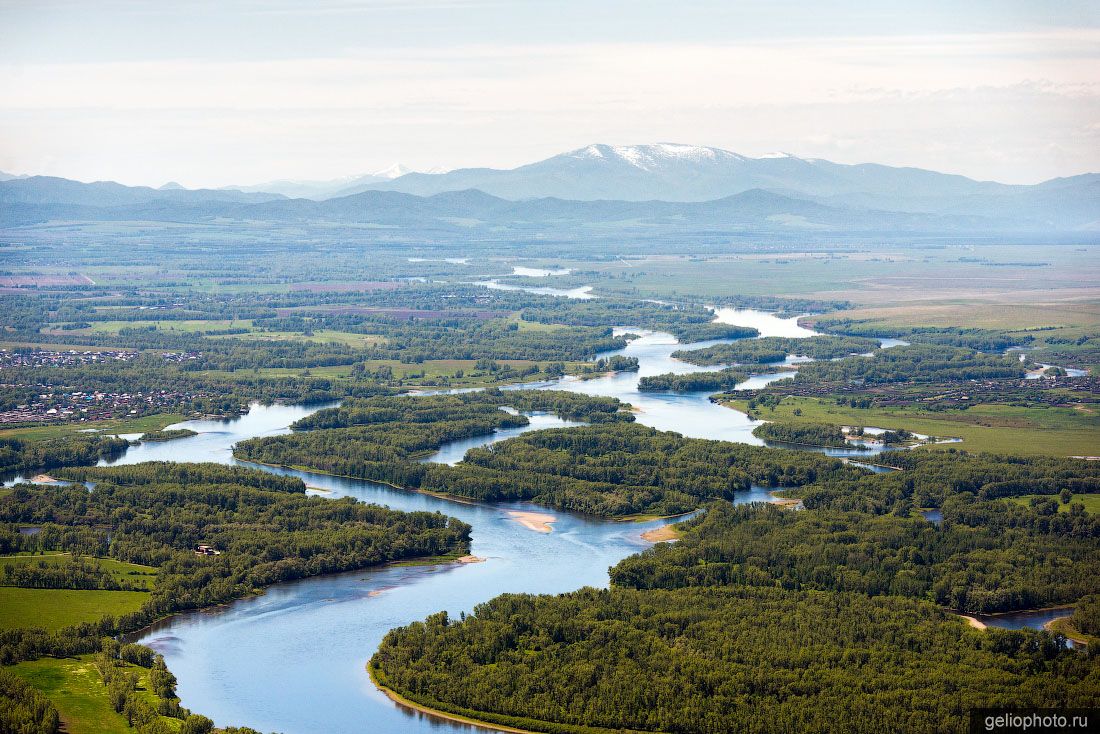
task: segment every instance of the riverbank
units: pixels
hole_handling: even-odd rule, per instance
[[[674,541],[679,539],[682,533],[673,525],[665,525],[642,533],[641,538],[653,543]]]
[[[635,730],[616,729],[588,726],[575,728],[570,725],[553,722],[545,722],[545,728],[540,730],[519,728],[474,717],[454,713],[430,707],[408,698],[384,684],[379,678],[380,672],[369,663],[366,667],[371,681],[384,695],[400,707],[410,709],[432,718],[456,722],[492,731],[513,734],[539,734],[546,731],[568,732],[572,730],[583,731],[589,734],[644,734]],[[532,722],[537,725],[543,722]]]
[[[982,630],[988,629],[988,625],[972,616],[959,614],[958,616],[967,622],[969,626],[975,629]]]
[[[414,710],[433,718],[456,722],[498,732],[506,732],[512,734],[538,734],[537,732],[496,724],[486,721],[450,713],[423,705],[405,697],[392,689],[381,683],[374,667],[368,663],[366,667],[371,681],[385,696],[399,706]]]
[[[1067,615],[1051,620],[1044,624],[1044,629],[1051,632],[1061,634],[1076,644],[1087,647],[1090,645],[1090,641],[1096,641],[1092,637],[1081,632],[1074,627],[1072,623],[1072,615]]]
[[[779,494],[782,490],[773,490],[768,493],[773,499],[773,503],[787,509],[794,508],[802,505],[802,499],[784,497]]]
[[[963,613],[949,609],[945,610],[965,621],[974,629],[983,630],[992,628],[1003,629],[1015,629],[1011,624],[1005,625],[997,623],[999,619],[1006,619],[1011,620],[1022,615],[1033,615],[1045,612],[1055,612],[1066,611],[1071,613],[1075,609],[1075,605],[1056,605],[1047,607],[976,615]],[[1049,631],[1061,633],[1076,644],[1087,645],[1089,641],[1069,625],[1073,614],[1067,614],[1048,620],[1042,624],[1042,628]],[[1036,625],[1025,625],[1037,629]]]
[[[434,490],[407,487],[380,480],[341,474],[300,465],[281,465],[233,456],[240,463],[332,477],[376,484],[400,491],[420,494],[463,505],[487,507],[499,507],[497,503],[482,501]],[[682,513],[667,515],[637,514],[620,516],[585,515],[606,522],[624,522],[639,523],[686,516],[698,511],[698,508]],[[535,512],[513,511],[525,515],[531,515],[527,519],[533,523],[538,523],[540,518],[553,518],[549,521],[541,520],[551,524],[557,520],[555,516]],[[307,490],[331,494],[330,490],[307,485]],[[527,524],[520,520],[527,528],[541,532],[551,532],[552,528],[545,530]],[[546,505],[547,509],[558,509]],[[545,506],[531,502],[540,507]]]

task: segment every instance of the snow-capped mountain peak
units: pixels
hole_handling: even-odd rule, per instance
[[[413,170],[399,163],[395,163],[390,166],[368,175],[373,177],[391,180],[407,174],[413,172]]]
[[[649,171],[655,170],[669,164],[711,164],[721,161],[744,161],[745,157],[727,150],[712,147],[674,143],[654,143],[656,144],[622,145],[594,144],[563,155],[570,158],[624,162],[636,168]]]

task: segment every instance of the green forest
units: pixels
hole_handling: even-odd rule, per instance
[[[823,523],[851,557],[877,540],[864,531],[835,526],[836,517],[764,507],[726,508],[715,504],[677,543],[660,545],[613,568],[611,590],[586,589],[558,596],[504,595],[477,607],[473,614],[453,621],[444,613],[390,632],[370,663],[379,681],[424,705],[536,731],[577,732],[620,730],[704,732],[833,732],[841,719],[847,732],[879,732],[885,720],[898,730],[917,732],[964,731],[970,708],[986,706],[1092,706],[1100,695],[1097,661],[1066,649],[1055,635],[1032,631],[973,630],[957,617],[905,590],[870,597],[858,584],[859,572],[829,565],[824,573],[839,583],[777,583],[769,569],[772,562],[783,563],[783,549],[769,550],[775,524]],[[788,550],[801,562],[814,563],[814,553],[795,540]],[[732,576],[723,548],[747,560]]]
[[[775,422],[765,422],[753,429],[753,436],[769,441],[810,446],[839,447],[851,447],[843,431],[840,427],[827,424],[787,424]]]
[[[802,338],[764,337],[753,339],[743,339],[730,343],[720,344],[693,350],[681,350],[674,352],[672,356],[692,364],[703,365],[755,364],[782,362],[789,356],[807,357],[816,360],[825,360],[873,352],[879,348],[879,339],[851,336],[831,336],[825,335]]]
[[[349,408],[315,414],[297,426],[323,426],[348,420],[381,422],[353,427],[305,431],[242,442],[236,451],[239,458],[281,465],[300,465],[319,470],[485,501],[529,500],[551,507],[607,517],[638,515],[674,515],[687,512],[714,498],[731,499],[754,484],[772,487],[799,487],[832,475],[858,476],[861,471],[844,466],[839,460],[812,453],[774,450],[713,440],[693,439],[632,424],[632,414],[618,412],[572,413],[574,417],[602,416],[621,420],[578,428],[542,430],[514,437],[488,447],[470,450],[456,467],[415,462],[416,453],[439,446],[443,437],[477,435],[469,431],[488,432],[489,421],[453,421],[435,411],[436,404],[491,405],[481,392],[464,395],[403,399],[408,412],[420,407],[413,418],[402,418],[400,427],[388,423],[395,416],[363,409],[378,400],[362,401]],[[518,418],[492,408],[491,419]],[[519,391],[501,391],[501,395],[518,401]],[[534,392],[552,401],[556,392]],[[600,405],[615,409],[618,404],[602,399]],[[419,422],[426,415],[440,418],[437,422]]]
[[[51,486],[18,485],[0,498],[0,552],[7,554],[61,550],[79,556],[113,559],[157,568],[156,580],[139,612],[48,633],[31,627],[0,632],[0,661],[6,664],[47,655],[70,655],[98,651],[100,636],[132,631],[167,614],[227,602],[276,582],[355,569],[407,558],[461,554],[468,549],[470,526],[437,513],[404,513],[347,499],[333,500],[307,496],[302,480],[244,468],[205,464],[174,464],[156,462],[108,468],[72,468],[58,473],[77,483]],[[86,588],[88,573],[76,564],[57,567],[48,588]],[[199,555],[194,551],[201,543],[219,552],[214,555]],[[34,535],[21,534],[17,528],[30,524],[41,529]],[[95,482],[95,491],[89,492],[82,482]]]

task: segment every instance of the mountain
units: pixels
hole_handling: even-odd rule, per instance
[[[635,200],[624,198],[519,197],[519,178],[506,198],[473,187],[424,195],[372,188],[360,193],[324,199],[288,198],[276,193],[136,187],[110,182],[85,183],[46,176],[0,181],[0,227],[51,221],[163,221],[209,224],[241,223],[254,228],[285,222],[303,226],[377,228],[399,236],[437,235],[491,238],[722,235],[801,238],[859,236],[880,238],[961,237],[1092,242],[1100,237],[1100,173],[1062,178],[1031,186],[1009,186],[918,170],[873,165],[853,166],[800,159],[784,154],[751,160],[719,149],[664,145],[589,151],[577,156],[558,156],[553,166],[538,164],[503,172],[480,168],[435,175],[407,173],[389,181],[390,185],[434,179],[463,183],[463,177],[478,178],[483,185],[495,174],[518,176],[525,168],[536,171],[524,180],[562,187],[570,180],[590,194],[616,179],[627,193],[649,186],[705,191],[722,170],[748,171],[740,180],[770,183],[709,200]],[[814,193],[794,190],[794,182]]]
[[[618,201],[613,200],[577,201],[550,197],[515,202],[472,189],[423,197],[397,192],[373,191],[317,202],[299,200],[270,202],[241,208],[237,214],[251,219],[288,222],[345,222],[409,228],[530,232],[603,232],[611,230],[658,232],[707,232],[780,231],[787,233],[962,231],[992,226],[992,222],[965,216],[939,217],[917,214],[875,211],[851,211],[756,189],[708,202]]]
[[[324,199],[347,194],[340,192],[356,193],[372,184],[384,183],[414,172],[401,164],[394,164],[384,169],[368,174],[331,180],[279,180],[258,184],[241,186],[236,185],[223,188],[245,192],[260,192],[277,193],[290,198]]]
[[[101,182],[85,183],[62,178],[42,176],[32,176],[25,178],[0,181],[0,204],[43,205],[70,205],[96,208],[130,206],[159,201],[184,203],[189,202],[228,202],[255,203],[282,198],[279,194],[263,193],[248,193],[207,189],[191,190],[176,188],[129,187],[115,182]]]
[[[47,221],[128,221],[218,224],[240,223],[262,227],[290,224],[297,226],[376,228],[405,236],[420,235],[506,237],[566,236],[579,238],[629,235],[720,235],[845,236],[858,234],[901,237],[928,234],[979,234],[1034,231],[1038,228],[1026,220],[992,220],[965,214],[940,215],[838,207],[756,188],[712,201],[694,202],[601,200],[581,201],[549,197],[514,201],[473,189],[440,193],[425,197],[394,191],[374,191],[323,200],[277,198],[261,201],[249,197],[272,196],[228,191],[165,191],[103,183],[88,184],[40,177],[0,183],[0,226],[15,226]]]
[[[383,182],[362,184],[336,192],[338,197],[366,190],[391,190],[423,196],[473,188],[501,197],[516,200],[551,197],[575,200],[676,201],[710,201],[757,188],[834,207],[949,215],[961,214],[1013,220],[1030,219],[1061,229],[1095,228],[1100,220],[1095,173],[1028,186],[1008,185],[921,169],[869,164],[850,165],[780,153],[753,158],[718,148],[668,143],[648,145],[620,146],[596,144],[513,169],[470,168],[432,175],[411,173]]]
[[[30,176],[23,174],[25,175],[11,174],[0,170],[0,181],[6,181],[11,180],[28,178]]]

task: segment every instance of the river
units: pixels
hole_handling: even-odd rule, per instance
[[[479,563],[377,568],[271,586],[262,596],[241,600],[213,610],[178,615],[140,634],[137,639],[162,653],[178,681],[178,692],[184,705],[213,718],[220,725],[240,725],[287,734],[340,734],[468,731],[477,727],[438,719],[397,706],[372,686],[364,666],[387,631],[445,609],[454,616],[505,592],[562,593],[587,585],[606,587],[610,565],[649,546],[640,534],[667,522],[617,523],[524,504],[488,505],[453,501],[361,480],[265,467],[267,471],[303,477],[311,492],[331,497],[350,496],[402,510],[440,511],[472,525],[472,554],[487,560]],[[750,431],[757,424],[742,413],[710,403],[707,393],[638,393],[638,378],[652,374],[706,370],[670,358],[679,345],[669,334],[626,328],[642,335],[618,353],[639,358],[641,370],[584,380],[569,378],[531,386],[617,397],[639,408],[638,423],[693,436],[760,444]],[[246,416],[230,421],[192,421],[176,425],[198,431],[199,435],[167,442],[135,445],[113,464],[154,460],[232,462],[232,444],[249,437],[287,433],[289,424],[320,407],[256,406]],[[756,311],[717,309],[718,321],[756,327],[765,335],[802,337],[815,334],[795,321]],[[455,462],[471,447],[550,425],[572,425],[551,416],[533,415],[531,426],[445,446],[428,460]],[[555,516],[552,533],[529,530],[508,513],[521,509]],[[738,497],[737,502],[769,501],[768,490],[757,488]],[[759,386],[778,377],[765,374],[740,387]]]

